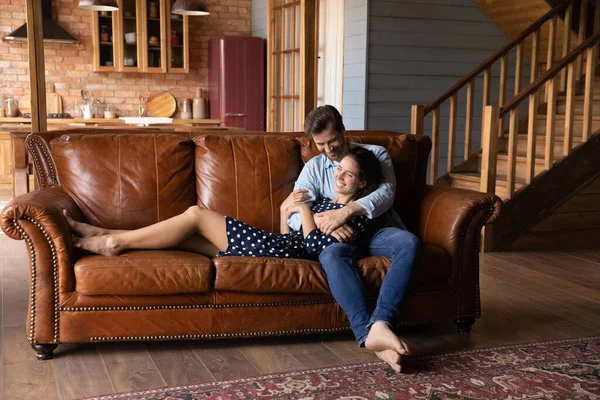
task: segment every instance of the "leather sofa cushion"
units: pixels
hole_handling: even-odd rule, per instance
[[[325,272],[317,261],[260,257],[218,257],[213,260],[216,269],[215,290],[220,291],[258,293],[285,293],[308,294],[330,294]]]
[[[193,139],[196,143],[196,180],[197,204],[202,207],[222,213],[269,232],[279,232],[279,207],[292,190],[301,168],[300,146],[293,136],[288,135],[282,136],[204,135]]]
[[[266,258],[261,257],[220,257],[213,259],[216,269],[215,291],[259,293],[330,294],[325,272],[318,262],[307,260]],[[417,291],[423,288],[430,289],[438,287],[446,287],[450,280],[451,262],[449,254],[441,248],[433,245],[425,245],[421,247],[419,262],[411,277],[410,288]],[[358,270],[369,293],[377,293],[389,268],[391,258],[378,256],[360,259],[357,264]]]
[[[199,254],[189,252],[164,250],[143,250],[128,252],[115,257],[109,257],[97,255],[84,256],[75,263],[76,292],[86,295],[158,295],[196,293],[204,293],[212,291],[214,278],[214,269],[209,258]]]
[[[157,133],[111,134],[66,134],[50,142],[51,150],[61,186],[77,203],[89,223],[113,229],[135,229],[167,219],[184,211],[195,203],[194,146],[192,141],[176,134]]]

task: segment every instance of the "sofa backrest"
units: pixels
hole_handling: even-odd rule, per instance
[[[422,137],[417,139],[414,135],[404,134],[388,131],[348,131],[345,136],[352,142],[382,146],[387,149],[393,164],[397,184],[394,204],[394,208],[411,232],[417,232],[419,203],[425,186],[427,165],[431,144],[429,137]],[[318,150],[312,139],[307,136],[297,137],[302,145],[301,151],[302,159],[304,163],[319,154]]]
[[[184,211],[195,202],[194,145],[192,141],[180,135],[163,133],[107,134],[76,134],[68,133],[50,142],[51,151],[60,184],[64,189],[77,203],[87,220],[92,224],[115,229],[136,229],[169,218]]]
[[[113,131],[66,131],[58,138],[58,132],[43,133],[27,138],[36,166],[36,170],[48,186],[59,184],[76,199],[89,222],[102,226],[127,229],[148,225],[176,214],[195,204],[221,212],[268,231],[279,231],[279,206],[291,191],[303,164],[318,153],[315,144],[304,133],[218,132],[155,133],[111,130]],[[397,183],[395,207],[410,231],[416,232],[419,202],[425,185],[427,162],[432,143],[428,137],[415,138],[414,136],[385,131],[348,131],[347,136],[350,141],[380,145],[388,149],[394,165]],[[50,143],[52,157],[44,157],[45,147]],[[118,170],[119,160],[127,162],[127,168]],[[125,182],[125,186],[116,186],[118,181]]]
[[[280,220],[279,211],[281,204],[293,189],[294,184],[301,170],[300,143],[290,134],[243,135],[237,134],[231,135],[212,134],[195,137],[196,149],[195,163],[197,203],[201,206],[241,220],[251,225],[270,232],[278,232]]]
[[[254,226],[270,231],[277,231],[279,227],[279,206],[291,191],[304,163],[319,153],[311,139],[302,133],[282,133],[236,132],[231,134],[204,134],[193,137],[196,144],[196,187],[199,205],[239,219]],[[419,204],[425,185],[427,163],[431,142],[428,137],[418,138],[414,136],[387,131],[348,131],[347,138],[353,142],[378,145],[387,149],[393,162],[397,184],[394,206],[409,230],[416,233]]]

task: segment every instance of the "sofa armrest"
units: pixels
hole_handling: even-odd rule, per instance
[[[426,186],[421,204],[420,215],[419,237],[424,244],[435,245],[442,248],[448,252],[452,261],[452,270],[451,274],[457,295],[457,318],[474,318],[480,316],[479,291],[479,245],[482,227],[487,223],[492,222],[499,214],[502,202],[497,196],[469,190],[450,188]]]
[[[33,343],[57,343],[59,339],[59,294],[73,291],[75,286],[73,267],[74,260],[70,229],[62,213],[62,209],[67,209],[74,218],[81,219],[81,211],[73,199],[59,187],[50,187],[31,192],[12,199],[2,211],[0,218],[0,225],[3,231],[13,239],[26,241],[30,259],[30,294],[28,326],[28,338]]]
[[[464,243],[465,236],[469,233],[479,233],[482,227],[487,223],[493,222],[499,214],[502,202],[497,196],[470,190],[440,187],[427,185],[421,202],[419,236],[423,243],[433,244],[443,248],[454,256]]]

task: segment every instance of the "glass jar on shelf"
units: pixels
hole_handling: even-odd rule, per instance
[[[5,102],[5,113],[7,117],[16,117],[18,114],[18,105],[17,101],[13,98],[12,97],[8,97]]]
[[[116,117],[116,113],[114,104],[106,104],[104,110],[104,118],[107,119],[115,119]]]
[[[101,31],[100,38],[101,42],[109,42],[110,40],[108,26],[102,25],[101,27]]]
[[[150,1],[149,4],[148,13],[150,18],[158,18],[158,6],[156,2],[154,1]]]

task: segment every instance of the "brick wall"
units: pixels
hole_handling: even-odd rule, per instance
[[[190,47],[190,72],[186,74],[109,73],[92,71],[93,49],[91,31],[91,12],[77,8],[78,0],[53,0],[53,9],[54,19],[66,30],[80,41],[76,44],[64,44],[46,43],[44,47],[47,84],[54,83],[56,92],[63,97],[63,111],[69,113],[71,105],[79,98],[81,89],[86,89],[103,102],[115,104],[118,116],[134,116],[137,111],[137,99],[139,95],[146,95],[155,90],[168,90],[177,99],[195,96],[195,87],[208,87],[208,41],[213,37],[225,35],[251,35],[251,0],[207,0],[210,16],[189,17]],[[12,96],[18,99],[29,91],[28,47],[25,42],[12,43],[0,41],[0,95]],[[26,22],[25,0],[0,0],[0,36],[4,36]]]

